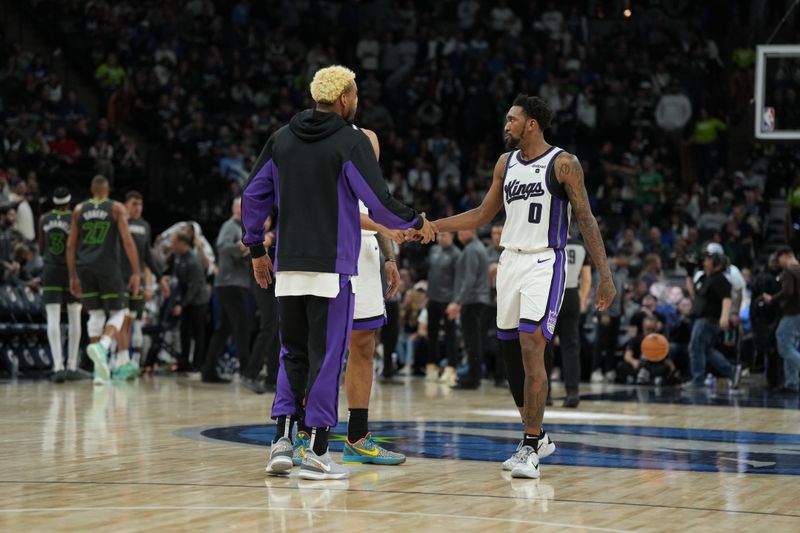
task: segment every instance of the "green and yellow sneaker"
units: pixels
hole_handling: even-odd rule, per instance
[[[305,431],[298,431],[295,436],[293,447],[293,455],[292,460],[293,466],[301,466],[305,457],[305,453],[310,443],[310,437]]]
[[[129,361],[129,362],[122,365],[112,371],[112,379],[115,381],[123,381],[132,380],[136,378],[139,374],[139,367],[133,361]]]
[[[367,463],[383,465],[397,465],[405,462],[406,458],[403,454],[390,451],[380,446],[374,441],[371,433],[368,433],[365,437],[353,443],[346,439],[343,450],[343,463]]]

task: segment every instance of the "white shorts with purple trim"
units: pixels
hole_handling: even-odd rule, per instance
[[[376,329],[385,325],[386,319],[380,268],[380,252],[375,236],[362,234],[361,246],[358,261],[358,275],[351,279],[355,295],[355,308],[353,324],[353,330],[369,330]]]
[[[549,249],[538,252],[528,253],[505,249],[499,259],[497,275],[497,338],[501,340],[509,340],[518,339],[519,332],[534,333],[540,326],[545,339],[551,341],[564,296],[566,273],[565,251],[561,249]]]

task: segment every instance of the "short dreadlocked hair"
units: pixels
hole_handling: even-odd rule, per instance
[[[553,112],[544,100],[535,96],[529,96],[525,94],[520,94],[514,99],[513,106],[520,106],[529,118],[536,120],[541,130],[543,131],[550,127],[553,116]]]
[[[315,74],[310,86],[311,95],[315,102],[322,104],[333,104],[338,98],[352,87],[355,79],[355,73],[351,70],[345,67],[338,65],[334,65],[318,70]]]

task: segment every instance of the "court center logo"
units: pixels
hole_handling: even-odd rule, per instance
[[[544,464],[640,469],[677,470],[705,472],[734,472],[752,474],[800,475],[800,434],[786,434],[683,428],[569,424],[547,424],[547,430],[558,446],[557,453],[543,460]],[[519,438],[519,425],[511,423],[465,422],[372,422],[371,427],[377,441],[411,457],[502,462],[514,452]],[[229,426],[181,429],[176,433],[180,437],[268,447],[274,434],[274,425],[238,425]],[[331,451],[341,451],[346,434],[346,424],[342,423],[332,430]]]

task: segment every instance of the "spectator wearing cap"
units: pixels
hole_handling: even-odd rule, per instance
[[[718,243],[712,242],[707,244],[703,254],[722,257],[724,262],[724,266],[722,273],[731,286],[731,296],[732,300],[731,307],[731,315],[734,326],[738,325],[738,312],[740,308],[746,283],[741,271],[737,266],[730,263],[725,256],[724,248]],[[688,284],[688,290],[690,295],[694,296],[694,289],[693,284],[703,275],[702,271],[692,272],[693,276],[692,283]]]
[[[732,364],[714,347],[720,330],[727,330],[730,326],[731,298],[731,283],[725,278],[724,271],[726,264],[724,256],[716,253],[705,252],[703,259],[703,271],[694,282],[694,302],[692,313],[694,320],[689,348],[690,354],[692,379],[690,385],[703,387],[707,362],[719,375],[729,378],[732,387],[737,388],[741,373],[741,366]]]
[[[773,295],[764,294],[764,298],[767,303],[781,305],[781,317],[775,335],[779,354],[784,360],[784,370],[785,390],[793,392],[800,391],[800,341],[800,264],[791,248],[787,246],[779,249],[776,253],[778,262],[783,271],[781,278],[781,289]]]

